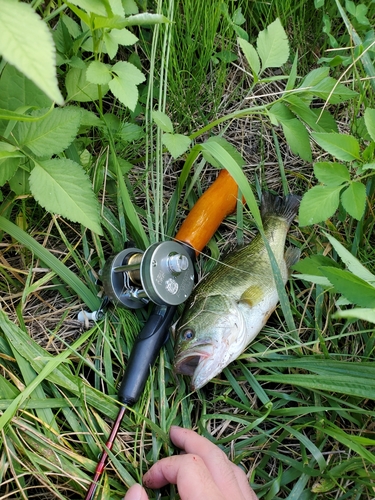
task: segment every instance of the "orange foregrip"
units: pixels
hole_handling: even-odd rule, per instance
[[[221,170],[217,178],[214,182],[203,194],[198,200],[183,223],[175,238],[180,241],[185,243],[194,248],[197,254],[203,249],[214,234],[224,218],[235,210],[237,202],[238,192],[238,186],[227,170]]]

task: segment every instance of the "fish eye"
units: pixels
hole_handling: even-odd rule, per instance
[[[193,339],[195,335],[194,331],[191,329],[187,329],[182,332],[182,336],[183,340],[184,340],[188,341]]]

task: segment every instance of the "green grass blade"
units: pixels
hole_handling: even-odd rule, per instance
[[[100,299],[94,295],[82,281],[69,269],[45,248],[19,227],[0,215],[0,229],[6,232],[15,239],[35,254],[39,259],[43,261],[45,265],[51,268],[60,278],[72,288],[91,311],[97,310],[100,306]]]

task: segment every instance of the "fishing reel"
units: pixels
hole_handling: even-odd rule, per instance
[[[191,293],[194,285],[194,269],[192,260],[187,246],[175,241],[166,241],[160,243],[156,243],[147,248],[144,252],[137,248],[128,248],[113,256],[106,262],[102,271],[101,278],[106,296],[115,304],[131,309],[137,309],[145,306],[150,301],[159,306],[176,306],[184,302]]]

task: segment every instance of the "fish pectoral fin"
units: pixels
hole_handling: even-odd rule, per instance
[[[252,285],[248,288],[247,288],[240,298],[240,302],[245,302],[251,307],[253,307],[264,299],[264,292],[262,288],[260,286],[256,285]]]
[[[286,265],[288,270],[295,264],[299,261],[301,252],[299,248],[295,247],[288,247],[286,250],[284,257]]]

